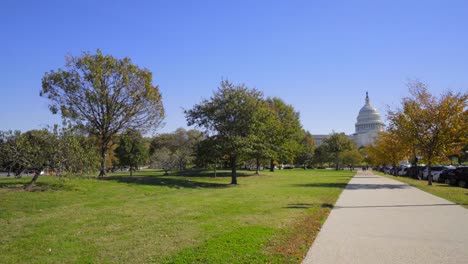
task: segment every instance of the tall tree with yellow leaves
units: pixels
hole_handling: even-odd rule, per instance
[[[390,122],[390,129],[395,131],[402,141],[409,145],[413,145],[420,154],[429,167],[428,185],[432,185],[432,177],[430,168],[433,164],[446,160],[447,155],[462,147],[467,140],[467,107],[468,93],[455,93],[451,91],[446,92],[439,97],[432,95],[428,90],[426,84],[416,81],[409,83],[410,96],[403,99],[402,104],[402,108],[394,111],[389,111],[388,117]]]
[[[385,164],[392,165],[395,169],[398,164],[408,156],[410,148],[402,141],[399,135],[392,130],[388,131],[380,132],[378,137],[375,142],[375,145],[371,145],[367,147],[367,150],[369,157],[374,163],[382,165]],[[397,176],[397,170],[394,170],[394,175]]]

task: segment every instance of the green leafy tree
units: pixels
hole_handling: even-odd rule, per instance
[[[214,172],[214,177],[218,176],[217,175],[217,168],[221,161],[224,161],[224,156],[221,147],[222,146],[220,142],[217,142],[217,138],[214,136],[203,139],[199,142],[196,147],[196,164],[201,167],[207,167],[211,164],[213,164]]]
[[[82,132],[74,129],[68,129],[61,132],[60,140],[60,148],[61,152],[60,154],[63,159],[63,169],[65,173],[70,174],[80,174],[80,175],[93,173],[100,168],[99,159],[100,154],[98,149],[91,138]]]
[[[305,170],[307,166],[312,165],[313,161],[315,148],[315,141],[310,132],[308,131],[303,131],[303,134],[302,139],[300,142],[300,147],[297,155],[295,164],[301,164]]]
[[[322,144],[319,146],[314,150],[313,163],[318,165],[323,168],[325,163],[330,161],[330,157],[329,153],[327,149],[327,145],[326,144]]]
[[[346,150],[341,153],[340,156],[342,164],[344,164],[348,166],[351,171],[356,165],[357,165],[363,161],[363,157],[359,150],[355,148],[350,149],[352,150]]]
[[[271,109],[266,102],[267,101],[260,101],[256,112],[252,112],[252,118],[256,124],[253,128],[253,131],[251,135],[251,145],[250,152],[248,156],[254,159],[255,162],[256,174],[259,174],[261,163],[262,160],[266,160],[274,156],[275,156],[275,138],[281,126],[280,121],[277,117],[276,112]]]
[[[335,165],[336,170],[338,170],[340,165],[341,158],[341,154],[346,151],[352,150],[353,148],[354,142],[353,142],[343,133],[337,133],[333,132],[329,137],[324,140],[323,144],[330,157],[330,161],[334,163]]]
[[[168,148],[164,147],[157,151],[152,154],[151,159],[151,167],[156,168],[164,170],[164,175],[168,175],[169,171],[174,169],[177,168],[177,159],[173,153],[168,149]]]
[[[73,127],[60,127],[56,125],[48,130],[52,135],[51,139],[54,147],[52,152],[50,154],[48,168],[49,172],[61,177],[65,175],[88,174],[92,173],[98,170],[99,166],[99,157],[98,150],[93,140],[87,136],[85,132]]]
[[[100,176],[106,176],[106,159],[110,142],[114,136],[128,129],[133,129],[144,132],[159,125],[164,115],[161,97],[158,87],[152,84],[152,74],[149,70],[140,68],[133,64],[129,58],[117,59],[109,55],[104,55],[98,49],[96,54],[84,53],[78,57],[70,56],[66,58],[66,70],[60,69],[46,73],[42,80],[42,89],[40,95],[50,99],[51,103],[49,107],[53,114],[60,112],[63,118],[73,124],[81,127],[99,139],[101,162]]]
[[[263,104],[262,93],[254,89],[250,89],[243,85],[235,85],[228,81],[222,81],[219,88],[209,100],[204,100],[199,104],[195,105],[192,109],[185,111],[187,121],[189,126],[194,125],[205,129],[205,134],[210,135],[215,135],[219,143],[223,153],[229,156],[232,173],[231,176],[231,184],[237,184],[237,167],[239,159],[243,156],[247,156],[251,151],[252,146],[254,142],[253,135],[255,128],[260,123],[253,113],[256,113]]]
[[[145,143],[143,138],[141,134],[137,130],[129,129],[124,134],[120,135],[120,139],[119,144],[115,151],[117,157],[121,166],[129,166],[130,176],[133,176],[133,171],[137,170],[139,166],[144,164],[148,157],[148,149],[145,148]]]
[[[272,155],[270,158],[270,170],[274,172],[274,164],[275,160],[282,162],[290,163],[294,160],[295,156],[300,148],[300,144],[302,133],[302,129],[299,116],[299,112],[295,111],[292,105],[289,105],[279,98],[273,97],[275,98],[267,98],[266,103],[274,113],[279,125],[272,128],[272,135],[269,139],[273,141],[273,151],[271,151]]]
[[[53,153],[55,148],[54,145],[53,134],[46,130],[31,130],[19,135],[17,142],[17,152],[16,157],[18,157],[17,162],[20,167],[34,170],[34,175],[30,182],[24,186],[24,189],[30,191],[35,184],[42,170],[50,164]]]
[[[159,149],[165,148],[169,150],[171,155],[175,159],[174,162],[175,166],[180,170],[184,170],[190,164],[192,164],[195,158],[195,153],[197,145],[203,138],[201,132],[196,130],[186,130],[182,128],[178,128],[175,132],[171,133],[167,133],[156,136],[151,142],[149,151],[151,155],[159,151]]]
[[[430,94],[425,84],[420,82],[409,82],[410,97],[403,98],[402,108],[394,111],[389,111],[390,128],[400,137],[401,141],[409,145],[413,145],[416,151],[420,153],[428,166],[428,185],[432,185],[432,176],[430,168],[433,164],[447,159],[450,154],[459,151],[466,143],[468,139],[467,136],[468,125],[467,121],[468,93],[454,93],[450,91],[443,94],[439,97]]]
[[[11,131],[0,131],[0,164],[1,168],[7,170],[8,172],[7,176],[8,175],[9,177],[11,173],[14,168],[15,164],[16,156],[15,158],[16,141],[20,134],[19,130],[14,132],[10,130]]]

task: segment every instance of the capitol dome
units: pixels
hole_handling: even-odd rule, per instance
[[[379,113],[378,113],[377,109],[372,106],[367,92],[366,91],[365,105],[360,109],[355,126],[355,133],[353,137],[355,141],[358,146],[363,146],[374,143],[375,139],[378,135],[378,131],[383,131],[384,127],[384,124]]]

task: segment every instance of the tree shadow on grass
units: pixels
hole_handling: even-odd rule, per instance
[[[460,187],[455,185],[451,185],[442,183],[438,183],[437,186],[437,187],[454,188],[458,188],[463,189],[467,191],[468,191],[468,189],[466,188]],[[435,181],[434,183],[436,183]]]
[[[31,189],[30,191],[33,192],[56,191],[63,190],[71,190],[72,188],[60,182],[41,182],[37,181]],[[25,191],[24,187],[27,183],[27,181],[12,181],[8,182],[1,182],[0,185],[0,189],[4,189],[12,191]]]
[[[167,177],[149,176],[110,176],[99,179],[101,180],[116,181],[116,182],[125,183],[138,184],[143,185],[162,186],[166,186],[170,188],[225,188],[231,186],[230,184],[216,183],[211,183],[195,181]]]
[[[332,208],[334,207],[333,204],[326,203],[316,204],[312,204],[301,203],[297,204],[289,204],[285,207],[282,208],[295,209],[306,209],[315,207],[326,208]]]
[[[197,177],[209,177],[213,178],[214,176],[214,171],[212,170],[200,169],[193,169],[189,170],[186,170],[170,172],[169,175],[172,176]],[[254,172],[248,171],[250,172],[245,171],[241,172],[237,171],[237,177],[242,177],[255,176]],[[222,170],[224,171],[219,171],[216,173],[216,177],[231,177],[231,173],[230,171],[226,171]]]
[[[293,186],[298,187],[316,187],[337,188],[345,188],[345,186],[347,190],[360,190],[364,189],[366,190],[387,189],[406,189],[411,188],[409,185],[405,184],[357,184],[335,183],[308,183],[306,184],[296,184]]]

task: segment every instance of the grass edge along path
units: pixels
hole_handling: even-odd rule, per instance
[[[8,183],[19,182],[13,179],[0,179],[0,212],[0,239],[1,263],[25,262],[32,263],[113,263],[117,262],[138,263],[298,263],[302,260],[334,204],[355,172],[287,170],[240,178],[240,186],[228,187],[229,178],[191,177],[174,176],[164,177],[151,172],[130,178],[125,175],[116,175],[107,181],[71,179],[57,183],[56,179],[44,177],[40,182],[46,191],[32,193],[5,189]]]
[[[373,171],[374,174],[395,180],[402,182],[426,192],[447,200],[457,204],[466,208],[468,208],[468,189],[455,186],[451,186],[444,183],[433,182],[431,186],[427,184],[427,180],[420,180],[407,177],[389,175],[377,171]]]

